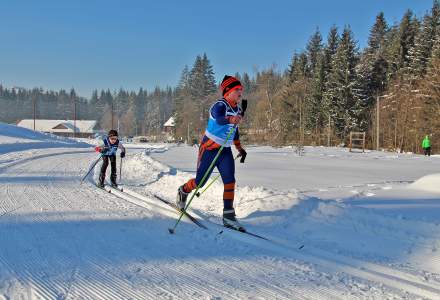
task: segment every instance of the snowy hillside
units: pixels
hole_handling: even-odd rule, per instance
[[[26,149],[30,153],[34,153],[37,149],[60,148],[82,148],[91,146],[89,144],[76,142],[70,139],[48,134],[41,133],[31,130],[3,123],[0,122],[0,154],[8,154],[7,158],[11,159],[16,156],[21,157],[25,154]]]
[[[199,198],[194,199],[190,212],[209,229],[201,229],[185,218],[172,236],[166,230],[174,225],[177,215],[175,211],[155,198],[156,194],[173,201],[177,187],[194,175],[197,150],[187,146],[142,144],[129,146],[123,163],[122,178],[124,192],[108,193],[95,187],[93,181],[98,176],[99,164],[85,183],[80,186],[80,180],[97,156],[90,145],[20,130],[8,125],[0,125],[0,255],[0,299],[440,299],[440,193],[436,184],[440,182],[440,158],[372,152],[364,154],[349,153],[344,149],[307,147],[305,155],[300,157],[290,148],[248,147],[248,158],[245,164],[237,164],[237,179],[236,208],[238,216],[250,231],[266,237],[268,241],[218,227],[222,206],[222,183],[217,182]]]

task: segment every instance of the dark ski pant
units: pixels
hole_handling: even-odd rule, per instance
[[[99,179],[101,184],[103,184],[105,179],[106,172],[110,159],[111,169],[111,177],[110,175],[111,183],[117,184],[116,183],[117,174],[116,165],[116,155],[112,155],[108,156],[104,155],[103,158],[103,163],[101,167],[101,170]]]
[[[232,209],[233,205],[235,185],[235,164],[231,148],[229,147],[224,147],[217,160],[214,167],[217,167],[222,179],[224,186],[223,200],[225,209]],[[198,186],[218,152],[218,148],[210,150],[204,149],[199,150],[199,158],[196,176],[196,178],[190,179],[184,186],[185,192],[190,192]],[[208,180],[214,168],[213,167],[200,187],[202,187]]]
[[[424,155],[426,156],[430,156],[431,154],[431,147],[426,147],[428,148],[424,148]]]

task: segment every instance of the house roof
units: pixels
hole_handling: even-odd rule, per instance
[[[175,122],[174,117],[170,117],[167,122],[162,126],[167,127],[173,127],[175,126]]]
[[[35,130],[39,131],[48,132],[72,132],[73,134],[74,128],[74,120],[57,120],[35,119]],[[76,120],[75,124],[76,126],[75,132],[81,133],[94,133],[94,128],[96,125],[97,121],[91,120]],[[34,119],[24,119],[17,123],[17,126],[24,127],[24,128],[33,129],[34,123]]]

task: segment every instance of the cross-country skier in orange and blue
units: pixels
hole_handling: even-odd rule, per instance
[[[205,184],[213,169],[209,170],[209,167],[214,160],[221,146],[224,146],[217,159],[215,164],[221,176],[224,186],[223,201],[224,205],[223,214],[223,224],[227,227],[232,227],[239,230],[244,230],[236,218],[234,207],[235,175],[235,165],[231,145],[234,144],[241,157],[240,162],[244,162],[247,154],[241,145],[239,137],[238,126],[242,120],[243,114],[243,110],[239,105],[241,100],[243,89],[241,82],[237,79],[231,76],[226,75],[221,84],[221,89],[223,97],[215,102],[210,109],[208,124],[200,145],[199,151],[196,177],[191,179],[183,185],[178,188],[177,204],[181,209],[185,208],[187,198],[189,193],[199,186],[199,188]],[[207,180],[201,181],[204,176]],[[207,170],[209,174],[205,176]]]

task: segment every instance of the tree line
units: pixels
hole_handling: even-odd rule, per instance
[[[251,142],[279,145],[297,144],[320,145],[348,145],[350,131],[365,132],[367,146],[371,148],[384,148],[390,150],[420,152],[422,137],[428,134],[432,135],[435,149],[440,150],[439,143],[435,143],[435,139],[440,139],[440,87],[440,3],[435,0],[431,9],[420,19],[408,9],[400,21],[394,24],[388,24],[383,13],[379,13],[370,31],[366,47],[360,50],[349,25],[341,29],[333,25],[324,39],[318,28],[312,35],[302,51],[295,52],[287,70],[280,72],[273,66],[257,73],[252,78],[246,73],[234,75],[242,81],[245,88],[244,97],[249,99],[249,111],[245,122],[242,126],[245,138]],[[212,78],[212,68],[206,56],[198,57],[190,72],[186,66],[182,73],[180,82],[176,91],[175,108],[178,126],[177,136],[187,136],[190,128],[197,128],[195,135],[199,135],[205,123],[210,103],[218,96]]]
[[[161,133],[163,125],[172,114],[174,91],[169,87],[163,89],[156,87],[153,91],[149,92],[142,88],[135,92],[122,89],[112,92],[108,89],[99,91],[94,90],[90,99],[78,96],[73,88],[68,92],[62,89],[58,91],[45,91],[41,88],[28,89],[20,88],[6,88],[0,85],[0,121],[8,123],[16,123],[22,119],[31,119],[34,115],[38,119],[57,119],[98,120],[97,129],[107,131],[112,128],[119,128],[122,135],[156,135]]]

